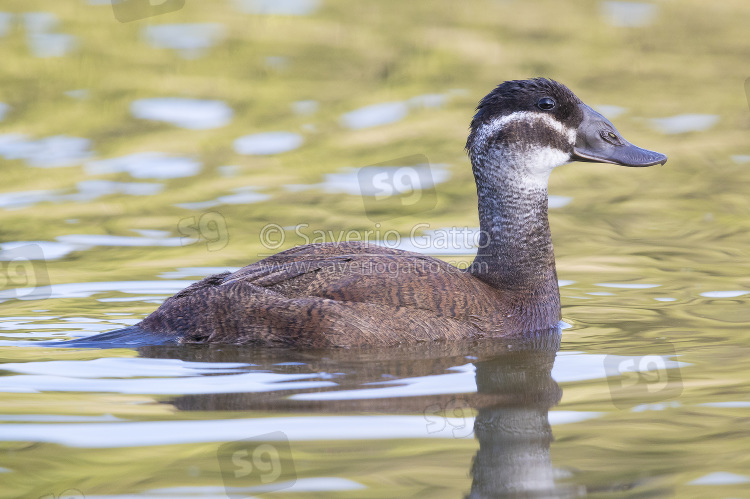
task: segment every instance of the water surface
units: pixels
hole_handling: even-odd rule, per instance
[[[3,176],[0,194],[0,497],[403,497],[749,497],[750,394],[750,211],[748,207],[750,114],[744,86],[748,76],[750,8],[745,1],[706,2],[345,2],[316,0],[193,2],[153,17],[119,23],[109,1],[7,1],[0,16],[0,158]],[[503,79],[551,76],[569,85],[585,102],[610,117],[629,141],[670,155],[666,166],[631,170],[610,165],[572,164],[553,171],[550,183],[550,215],[566,328],[533,341],[427,345],[374,351],[303,351],[203,346],[134,346],[105,349],[42,348],[38,341],[81,338],[135,324],[175,292],[207,275],[241,267],[278,251],[308,242],[361,239],[435,255],[464,267],[475,253],[476,193],[463,145],[476,102]]]

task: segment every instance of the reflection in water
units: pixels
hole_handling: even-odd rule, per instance
[[[309,115],[313,114],[317,111],[319,107],[319,103],[314,100],[304,100],[300,101],[296,101],[291,104],[292,109],[296,114],[305,115]]]
[[[57,284],[25,288],[6,289],[0,290],[0,303],[6,300],[14,299],[20,296],[29,300],[55,298],[77,298],[88,297],[101,292],[118,292],[142,295],[153,294],[172,295],[185,287],[190,281],[180,280],[164,281],[125,281],[103,282],[92,282]],[[86,244],[100,244],[108,241],[96,241],[82,234],[75,242]],[[179,245],[179,238],[163,240],[168,242],[173,239],[177,239]],[[135,240],[140,238],[130,238]]]
[[[689,485],[711,485],[715,486],[719,485],[736,484],[750,483],[750,476],[724,472],[714,472],[703,476],[690,482]]]
[[[132,102],[130,108],[133,115],[138,118],[167,122],[183,128],[199,130],[218,128],[225,126],[231,121],[233,114],[232,109],[222,101],[178,98],[152,98],[148,99],[140,99]]]
[[[247,186],[233,189],[233,194],[223,195],[213,200],[175,204],[179,207],[192,210],[204,210],[209,208],[226,204],[250,204],[268,200],[271,196],[267,194],[256,192],[257,188],[253,186]]]
[[[597,105],[593,108],[607,118],[612,120],[620,116],[628,110],[624,107],[613,105]]]
[[[25,191],[4,193],[0,194],[0,208],[13,210],[16,209],[25,208],[41,202],[48,201],[57,197],[59,191],[55,190],[36,190],[34,191]]]
[[[71,98],[76,99],[82,100],[88,98],[90,92],[86,89],[73,89],[75,90],[71,90],[63,92],[64,94],[65,95]]]
[[[285,15],[308,15],[314,13],[319,7],[319,0],[234,0],[234,4],[237,9],[243,13],[256,14]]]
[[[385,125],[400,121],[406,117],[410,109],[434,109],[444,107],[451,95],[457,92],[449,92],[449,94],[438,94],[438,93],[419,95],[404,101],[388,102],[375,104],[356,109],[342,115],[340,121],[343,126],[350,129],[355,130]]]
[[[146,178],[163,179],[189,177],[195,175],[200,171],[202,166],[200,162],[188,157],[173,157],[161,152],[142,152],[108,159],[89,162],[85,166],[86,173],[93,175],[127,172],[134,178]]]
[[[27,32],[27,38],[28,44],[34,56],[43,58],[50,57],[60,57],[65,55],[77,47],[77,40],[75,36],[67,34],[50,32],[59,25],[58,16],[49,12],[28,12],[23,15],[24,24]]]
[[[385,240],[376,242],[387,247],[416,252],[427,253],[434,256],[446,256],[451,255],[456,256],[475,255],[479,242],[479,228],[473,227],[445,227],[447,228],[425,229],[423,235],[400,238],[396,242]]]
[[[219,23],[194,23],[192,24],[163,24],[146,26],[143,31],[143,37],[147,43],[157,48],[164,48],[176,50],[183,59],[195,59],[202,56],[207,50],[222,41],[226,36],[226,26]]]
[[[236,139],[233,144],[235,151],[240,154],[247,155],[272,155],[290,151],[298,148],[303,144],[304,138],[300,135],[292,132],[278,131],[247,135]]]
[[[328,194],[347,194],[355,196],[374,196],[382,195],[382,190],[378,190],[377,185],[371,182],[361,182],[359,177],[361,168],[345,167],[334,173],[326,173],[322,182],[314,184],[288,184],[283,187],[289,191],[296,192],[319,189]],[[416,165],[382,166],[370,166],[366,167],[373,177],[380,174],[392,175],[399,170],[409,172],[418,172],[423,171],[426,173],[418,176],[420,182],[409,186],[412,190],[417,191],[432,189],[436,185],[446,182],[452,176],[447,164],[431,164],[428,166]]]
[[[700,296],[711,298],[733,298],[742,296],[750,293],[750,291],[740,290],[730,290],[726,291],[713,291],[701,293]]]
[[[605,1],[600,4],[601,11],[607,23],[613,26],[620,27],[644,27],[652,24],[658,12],[658,6],[648,3],[624,1]]]
[[[402,102],[388,102],[368,106],[346,113],[341,116],[341,124],[346,127],[352,129],[359,129],[385,125],[399,121],[406,117],[408,113],[408,107],[406,103]]]
[[[266,67],[273,69],[285,69],[289,63],[289,59],[285,57],[281,56],[268,56],[264,59]]]
[[[89,202],[104,196],[115,194],[138,196],[146,196],[158,194],[162,191],[164,186],[158,183],[132,182],[121,182],[101,180],[87,180],[76,183],[77,191],[63,190],[47,190],[12,192],[0,194],[0,208],[7,209],[20,209],[43,202],[59,203],[64,202]]]
[[[162,235],[141,237],[133,236],[120,236],[108,234],[68,234],[56,237],[59,242],[88,246],[107,246],[130,247],[141,247],[146,246],[169,247],[180,246],[196,241],[189,239],[185,239],[178,237],[165,237]]]
[[[62,135],[48,137],[36,140],[28,139],[26,135],[14,133],[0,135],[0,155],[8,160],[23,159],[29,166],[47,168],[73,166],[88,158],[93,154],[90,150],[91,141],[85,138]]]
[[[548,409],[559,402],[562,391],[550,374],[554,363],[556,348],[536,349],[531,348],[477,363],[477,389],[479,394],[491,395],[499,399],[479,409],[475,421],[475,433],[480,445],[472,469],[473,482],[470,498],[495,497],[521,493],[544,493],[549,497],[571,496],[570,491],[558,494],[551,494],[556,488],[550,457],[550,444],[553,438],[548,418]]]
[[[13,18],[13,14],[6,12],[0,12],[0,37],[7,35],[10,30],[11,26],[11,22]]]
[[[68,34],[54,33],[36,33],[28,35],[28,41],[30,49],[35,56],[43,58],[50,57],[60,57],[67,54],[77,47],[77,39],[73,36]]]
[[[648,289],[655,288],[661,286],[658,284],[634,283],[594,283],[595,286],[610,288],[633,289]]]
[[[720,118],[718,115],[710,114],[683,114],[664,118],[655,118],[650,120],[653,128],[665,134],[679,134],[691,132],[698,132],[708,130],[717,124]]]
[[[448,95],[435,93],[425,94],[416,96],[411,98],[407,101],[410,107],[415,108],[443,108],[449,99]]]
[[[59,23],[57,16],[53,13],[49,12],[28,12],[23,14],[23,22],[28,33],[41,33],[48,32],[57,27]]]
[[[599,104],[597,109],[657,149],[671,153],[666,168],[628,171],[602,165],[572,165],[553,175],[551,192],[574,200],[551,214],[566,317],[577,326],[556,358],[552,376],[565,390],[564,404],[549,410],[554,465],[575,468],[575,480],[588,488],[647,476],[681,491],[675,497],[745,497],[748,484],[729,484],[747,476],[749,355],[748,342],[750,217],[746,217],[750,158],[748,143],[748,2],[595,2],[594,9],[553,2],[483,1],[481,16],[465,8],[435,8],[434,2],[331,2],[320,0],[187,1],[179,12],[123,24],[116,22],[110,0],[77,0],[73,2],[3,2],[0,15],[0,44],[5,72],[0,143],[4,185],[0,190],[0,356],[20,369],[39,369],[39,375],[2,370],[0,400],[4,451],[0,453],[0,497],[59,497],[66,487],[80,488],[87,496],[226,496],[215,471],[217,443],[287,429],[299,461],[300,478],[346,477],[369,488],[340,497],[464,496],[471,490],[466,474],[475,479],[474,495],[487,495],[494,473],[516,469],[520,488],[530,482],[507,460],[529,449],[528,474],[544,485],[552,473],[544,460],[549,436],[543,404],[511,404],[475,381],[503,368],[471,348],[459,352],[415,350],[393,362],[343,353],[325,362],[315,353],[295,359],[302,365],[274,366],[272,358],[236,374],[170,370],[148,358],[118,365],[117,378],[85,378],[104,363],[75,363],[77,382],[43,372],[43,362],[134,355],[133,350],[25,349],[35,340],[85,336],[127,325],[109,314],[124,312],[131,325],[190,282],[264,252],[256,234],[268,223],[363,231],[374,227],[359,197],[321,192],[359,192],[356,176],[337,169],[420,152],[446,172],[433,209],[382,225],[406,236],[414,225],[428,220],[431,228],[475,225],[476,197],[462,146],[476,100],[492,85],[515,74],[557,74]],[[245,121],[205,133],[134,119],[128,108],[134,100],[148,97],[177,97],[225,102]],[[250,202],[258,197],[241,186],[260,186],[273,197],[260,203],[219,207],[232,231],[232,245],[219,252],[180,247],[176,222],[191,215],[175,203]],[[196,161],[182,179],[152,163],[94,175],[80,164],[151,149]],[[299,133],[306,142],[294,152],[268,157],[242,156],[231,149],[232,141],[245,134],[277,130]],[[667,371],[638,374],[631,368],[661,365],[650,345],[656,337],[673,342],[685,381],[683,393],[646,391],[645,380],[671,380]],[[355,131],[339,125],[342,113],[396,100],[407,117],[394,123]],[[497,425],[517,423],[524,410],[537,440],[515,443]],[[239,405],[242,413],[173,411],[177,405]],[[293,413],[254,411],[237,392],[251,391],[259,406],[287,407]],[[260,394],[260,375],[294,382],[328,383],[315,389],[268,382]],[[316,184],[317,192],[284,193],[283,184]],[[21,280],[6,270],[18,257],[30,272]],[[384,215],[404,215],[404,206],[395,199],[382,205]],[[700,132],[713,119],[683,117],[681,113],[715,113],[720,122]],[[594,283],[661,284],[653,289],[599,286]],[[647,486],[610,495],[655,496]],[[202,33],[185,23],[219,23]],[[162,233],[128,233],[128,228],[162,229]],[[666,125],[668,133],[648,132],[653,124]],[[63,57],[38,58],[45,53],[71,51]],[[118,393],[149,388],[155,395]],[[579,423],[557,425],[570,413]],[[154,375],[160,365],[172,380]],[[550,196],[550,208],[567,200]]]
[[[36,254],[28,251],[24,252],[24,258],[28,260],[54,260],[65,257],[71,252],[90,248],[87,246],[76,245],[59,242],[43,241],[12,241],[0,243],[0,261],[9,260],[18,256],[11,250],[21,249],[25,246],[32,245],[39,247],[41,251]]]
[[[467,344],[436,344],[382,351],[354,351],[338,350],[318,352],[286,351],[203,345],[196,347],[149,346],[138,349],[142,357],[179,359],[191,362],[207,362],[225,366],[251,359],[256,369],[278,374],[295,375],[335,373],[336,388],[325,386],[304,389],[304,394],[326,394],[349,393],[332,404],[323,397],[311,398],[289,397],[301,391],[292,386],[284,391],[195,394],[175,398],[172,402],[176,408],[185,411],[234,411],[247,410],[271,412],[282,411],[296,413],[376,413],[401,414],[420,413],[424,415],[424,433],[431,433],[447,426],[455,438],[471,435],[471,412],[475,413],[473,428],[480,447],[469,470],[473,479],[469,498],[504,497],[520,494],[542,494],[546,497],[570,497],[576,495],[576,488],[562,487],[555,483],[549,448],[553,438],[548,416],[548,410],[560,401],[562,390],[550,375],[560,342],[559,330],[546,336],[524,340],[498,340]],[[384,379],[391,385],[398,385],[401,380],[435,378],[464,363],[471,359],[476,369],[476,392],[456,397],[454,388],[441,393],[405,397],[371,398],[367,393],[381,385]],[[348,392],[361,393],[359,397]]]

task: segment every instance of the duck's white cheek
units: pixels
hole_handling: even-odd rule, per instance
[[[535,184],[542,184],[546,186],[550,174],[553,169],[570,161],[570,154],[556,148],[545,146],[541,146],[528,149],[523,155],[519,155],[519,161],[522,165],[521,169],[525,174],[524,176],[528,183]]]

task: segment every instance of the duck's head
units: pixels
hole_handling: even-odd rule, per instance
[[[660,153],[640,148],[626,141],[610,121],[585,104],[565,86],[555,81],[541,78],[526,80],[515,80],[502,83],[481,100],[471,124],[471,130],[466,146],[476,170],[487,163],[503,164],[527,178],[535,178],[546,183],[547,177],[553,168],[572,161],[609,163],[633,167],[642,167],[666,163],[667,157]]]

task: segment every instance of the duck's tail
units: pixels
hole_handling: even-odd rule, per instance
[[[125,328],[107,332],[88,337],[64,341],[47,341],[36,344],[39,345],[53,347],[96,348],[132,348],[150,345],[154,345],[177,344],[176,338],[157,334],[144,330],[137,326],[131,326]]]

